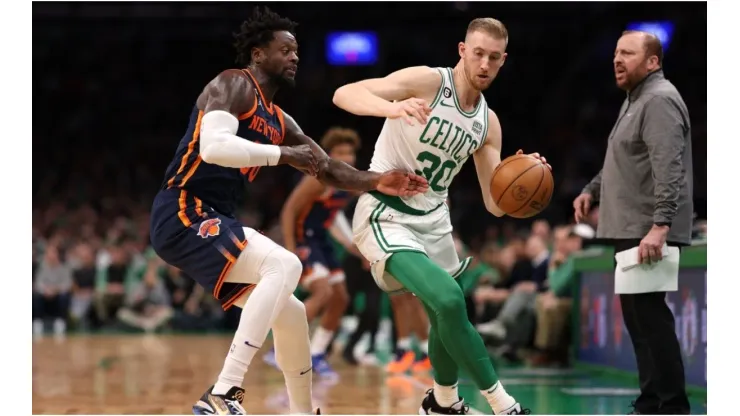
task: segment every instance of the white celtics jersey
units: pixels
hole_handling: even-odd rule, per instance
[[[432,110],[426,125],[420,125],[415,119],[415,125],[410,127],[404,119],[386,119],[376,144],[369,171],[382,172],[392,169],[404,169],[413,171],[425,177],[429,183],[429,189],[425,194],[412,197],[401,197],[404,204],[415,210],[430,211],[446,201],[450,184],[470,156],[482,146],[488,131],[488,108],[482,93],[476,107],[471,112],[466,112],[461,109],[455,89],[450,68],[436,68],[442,75],[442,83],[431,106]]]

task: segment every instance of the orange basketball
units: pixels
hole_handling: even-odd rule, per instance
[[[490,188],[492,197],[499,208],[508,215],[515,218],[526,218],[534,216],[546,208],[550,202],[554,186],[554,181],[550,169],[539,160],[529,155],[520,154],[509,157],[502,161],[494,171]]]

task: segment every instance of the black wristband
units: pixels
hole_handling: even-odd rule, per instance
[[[668,226],[670,228],[672,224],[671,222],[656,222],[655,225],[660,226]]]

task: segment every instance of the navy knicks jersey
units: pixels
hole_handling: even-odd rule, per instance
[[[186,134],[179,143],[174,160],[169,165],[162,187],[153,201],[150,220],[150,237],[152,246],[159,257],[196,281],[218,300],[224,309],[230,308],[237,300],[254,287],[253,284],[226,282],[229,272],[248,243],[243,225],[233,217],[239,195],[244,191],[245,181],[253,181],[258,175],[259,167],[241,169],[224,167],[204,162],[200,155],[199,136],[203,112],[196,108],[192,110]],[[254,106],[246,113],[239,115],[238,137],[258,143],[279,145],[283,140],[285,132],[283,114],[277,106],[268,103],[252,75],[244,71],[254,86],[256,98]]]
[[[200,125],[204,112],[194,105],[185,135],[180,141],[174,158],[167,168],[162,189],[179,188],[199,199],[223,215],[233,216],[237,198],[243,191],[245,181],[252,182],[257,176],[261,167],[239,168],[230,168],[204,162],[201,158],[199,142]],[[239,125],[236,135],[247,140],[258,143],[279,145],[284,140],[285,128],[282,110],[272,103],[268,105],[256,80],[248,70],[243,70],[252,83],[256,91],[256,99],[253,107],[249,112],[238,115]]]
[[[326,240],[328,233],[327,231],[333,223],[337,212],[345,207],[350,200],[351,194],[345,191],[329,188],[304,211],[298,218],[298,223],[296,228],[297,238],[297,242],[301,243],[307,240]]]

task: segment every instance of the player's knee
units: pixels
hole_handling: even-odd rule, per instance
[[[311,298],[316,299],[317,302],[321,304],[325,304],[332,298],[333,294],[333,288],[328,282],[326,278],[316,279],[311,285],[310,288]]]
[[[278,276],[282,281],[286,288],[292,292],[296,289],[303,270],[301,262],[295,254],[281,248],[273,251],[265,258],[265,265],[276,271]]]
[[[273,330],[291,329],[292,330],[299,327],[303,324],[307,327],[305,305],[299,300],[295,296],[291,296],[286,303],[283,310],[278,316],[273,325]]]
[[[349,295],[346,289],[337,287],[334,287],[333,290],[332,301],[337,307],[346,308],[349,304],[350,300]]]
[[[446,319],[455,319],[461,316],[466,316],[466,307],[464,298],[461,292],[457,290],[457,292],[444,293],[436,303],[435,309],[439,318]]]

